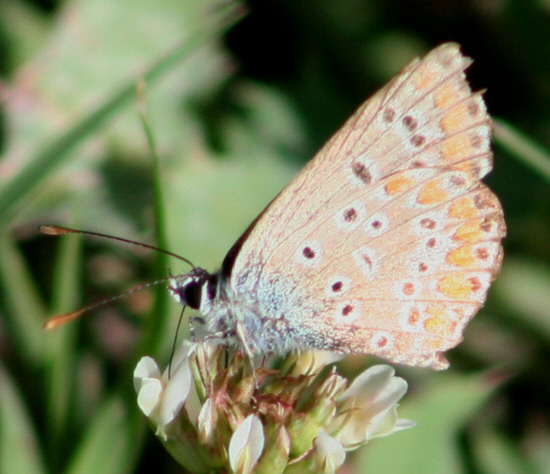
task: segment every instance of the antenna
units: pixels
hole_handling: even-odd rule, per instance
[[[44,327],[45,330],[52,330],[72,320],[76,319],[84,313],[88,311],[112,302],[123,297],[153,286],[166,282],[173,277],[167,277],[162,279],[136,286],[115,296],[103,299],[94,303],[89,304],[79,309],[60,315],[52,317],[46,320]]]
[[[46,235],[57,236],[68,234],[79,234],[105,238],[122,242],[134,245],[161,252],[167,255],[174,257],[187,263],[195,269],[195,265],[189,260],[169,251],[147,244],[127,239],[106,234],[89,231],[79,230],[57,226],[49,225],[42,225],[38,227],[39,232]]]
[[[79,309],[60,315],[49,318],[44,325],[44,329],[51,330],[60,326],[79,317],[86,312],[114,301],[123,297],[153,286],[169,281],[173,276],[168,277],[134,287],[115,296],[103,299],[94,303],[89,304]],[[189,264],[191,267],[196,268],[191,261],[176,254],[154,246],[110,235],[94,232],[74,229],[50,225],[41,225],[38,229],[40,233],[53,236],[58,236],[68,234],[79,234],[105,238],[130,244],[161,252],[168,255],[179,259]]]

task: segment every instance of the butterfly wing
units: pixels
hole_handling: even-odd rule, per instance
[[[490,149],[491,123],[480,93],[472,93],[463,73],[471,61],[462,55],[456,43],[439,46],[422,59],[413,61],[394,79],[363,104],[304,169],[301,173],[279,194],[229,254],[224,266],[235,298],[256,306],[262,325],[272,325],[267,348],[261,345],[262,331],[249,335],[253,346],[277,352],[303,348],[319,348],[351,353],[370,353],[402,364],[444,368],[449,366],[442,353],[461,342],[463,329],[485,300],[490,283],[499,271],[502,255],[501,240],[506,232],[501,207],[495,195],[479,180],[492,169],[492,157]]]

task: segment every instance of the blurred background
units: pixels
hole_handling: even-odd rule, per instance
[[[2,0],[0,10],[0,473],[109,473],[182,472],[153,435],[136,405],[131,373],[139,357],[148,353],[166,365],[180,307],[167,301],[165,287],[143,291],[99,308],[78,322],[48,333],[41,331],[46,316],[65,312],[167,274],[187,272],[189,266],[137,247],[82,236],[50,237],[37,234],[37,225],[47,223],[103,232],[164,247],[213,272],[243,230],[365,98],[386,82],[410,60],[444,41],[456,41],[475,61],[467,74],[474,90],[484,89],[489,110],[495,120],[495,168],[487,181],[503,202],[508,228],[502,272],[492,288],[486,305],[466,329],[465,341],[448,355],[453,367],[445,372],[396,368],[411,386],[398,414],[418,421],[418,427],[371,443],[349,456],[342,473],[550,473],[550,155],[550,0],[262,0],[233,5],[201,0]],[[373,360],[367,357],[347,357],[340,370],[352,377]],[[153,160],[139,112],[145,110],[159,159]]]

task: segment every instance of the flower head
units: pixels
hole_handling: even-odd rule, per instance
[[[162,374],[153,359],[145,357],[139,362],[134,374],[139,407],[149,419],[157,435],[176,459],[193,473],[223,470],[241,474],[260,472],[284,473],[287,468],[295,472],[313,472],[334,473],[344,462],[347,451],[355,449],[375,437],[382,436],[413,426],[412,422],[397,418],[397,404],[406,391],[407,385],[388,365],[375,365],[359,375],[351,384],[333,369],[324,371],[324,355],[307,353],[302,360],[296,356],[288,357],[281,370],[273,370],[263,366],[253,369],[251,360],[237,351],[228,359],[227,349],[210,343],[193,343],[186,342],[174,358],[170,375],[166,371]],[[198,399],[200,408],[196,410],[189,401],[192,396]]]

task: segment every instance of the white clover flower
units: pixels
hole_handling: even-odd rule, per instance
[[[353,449],[375,437],[386,436],[394,432],[414,426],[414,422],[397,418],[398,401],[403,397],[407,390],[407,384],[405,380],[395,376],[395,370],[387,365],[375,365],[360,374],[345,391],[339,400],[341,404],[339,411],[340,415],[331,426],[337,433],[335,437],[348,449]],[[344,424],[341,428],[336,428],[339,422]]]
[[[150,356],[143,357],[138,363],[134,372],[134,387],[138,395],[138,405],[142,411],[152,422],[157,427],[156,434],[166,440],[168,436],[166,429],[167,425],[173,421],[181,410],[189,395],[191,388],[191,372],[188,358],[190,351],[194,349],[194,344],[186,342],[174,356],[170,377],[167,368],[162,376],[157,364]]]
[[[232,436],[229,445],[229,460],[232,471],[236,474],[250,474],[258,461],[265,445],[265,437],[262,423],[257,415],[249,415],[239,426]]]
[[[174,357],[170,377],[166,370],[162,375],[154,359],[143,357],[134,371],[134,382],[138,397],[138,405],[149,419],[157,435],[174,458],[191,472],[231,472],[235,474],[252,474],[262,472],[282,474],[289,469],[293,472],[333,474],[343,465],[347,451],[355,449],[375,437],[382,436],[413,426],[412,422],[397,418],[398,403],[408,388],[406,382],[395,375],[394,369],[386,365],[373,366],[361,374],[350,384],[346,378],[338,374],[336,365],[326,373],[322,371],[324,365],[335,361],[339,356],[323,353],[291,355],[285,363],[286,369],[275,370],[262,366],[254,368],[245,354],[236,352],[228,356],[226,347],[185,343]]]

